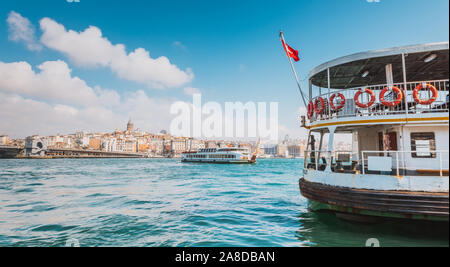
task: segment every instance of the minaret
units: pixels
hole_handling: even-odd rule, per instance
[[[134,125],[131,120],[131,118],[130,118],[127,124],[127,131],[129,132],[133,132],[134,130]]]

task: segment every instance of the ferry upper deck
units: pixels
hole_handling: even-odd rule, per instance
[[[414,123],[434,123],[439,122],[448,123],[449,101],[449,42],[444,42],[391,48],[359,53],[335,59],[320,65],[311,71],[309,77],[309,88],[310,106],[308,106],[310,125],[306,127],[313,129],[324,128],[332,126],[383,124]],[[392,102],[392,107],[382,102]],[[393,93],[393,88],[398,91]],[[401,93],[401,98],[397,96]],[[422,99],[422,104],[418,103]],[[431,99],[436,101],[427,101]]]
[[[374,189],[368,185],[368,174],[374,174],[377,187],[394,190],[405,189],[411,190],[448,191],[448,177],[449,156],[448,147],[449,105],[449,42],[391,48],[355,54],[339,58],[325,63],[310,71],[310,104],[308,108],[309,125],[303,125],[309,129],[308,146],[305,152],[305,177],[311,179],[314,174],[328,181],[335,176],[323,176],[323,172],[344,177],[355,184],[355,174],[365,178],[359,188]],[[352,151],[346,151],[335,146],[336,135],[351,137]],[[400,187],[401,181],[409,181],[405,187]],[[337,179],[340,183],[345,179]]]
[[[349,219],[356,215],[448,222],[449,210],[448,198],[449,186],[449,136],[449,42],[399,47],[365,52],[339,58],[325,63],[310,71],[309,88],[308,123],[303,119],[303,126],[309,130],[308,145],[305,155],[303,175],[299,182],[301,192],[310,202],[311,210],[330,210]],[[351,149],[338,147],[334,139],[343,138],[351,138]]]

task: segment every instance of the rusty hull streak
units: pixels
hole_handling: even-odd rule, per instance
[[[300,189],[303,196],[311,200],[340,207],[344,211],[350,213],[358,213],[363,210],[382,212],[388,212],[401,214],[408,218],[417,215],[426,217],[428,216],[449,217],[449,193],[443,193],[412,192],[406,191],[389,191],[365,190],[331,186],[318,183],[309,182],[302,178],[299,182]]]

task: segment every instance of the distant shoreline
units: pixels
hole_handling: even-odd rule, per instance
[[[21,160],[22,159],[42,159],[40,160],[49,159],[176,159],[178,160],[182,158],[180,157],[128,157],[124,156],[122,157],[90,157],[86,156],[84,157],[63,157],[41,156],[35,156],[31,157],[21,156],[19,157],[0,157],[0,160],[11,159]],[[293,158],[257,158],[257,160],[286,160],[305,159],[302,157],[297,157]]]

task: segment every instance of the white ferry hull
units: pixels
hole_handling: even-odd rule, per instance
[[[186,163],[197,163],[220,164],[252,164],[256,163],[256,154],[251,155],[247,149],[239,148],[221,148],[217,149],[215,148],[213,149],[201,149],[196,152],[187,152],[183,153],[182,157],[181,162]]]
[[[256,159],[255,161],[251,160],[241,160],[227,161],[209,160],[192,160],[182,159],[182,162],[187,163],[200,163],[219,164],[254,164],[256,163]]]

